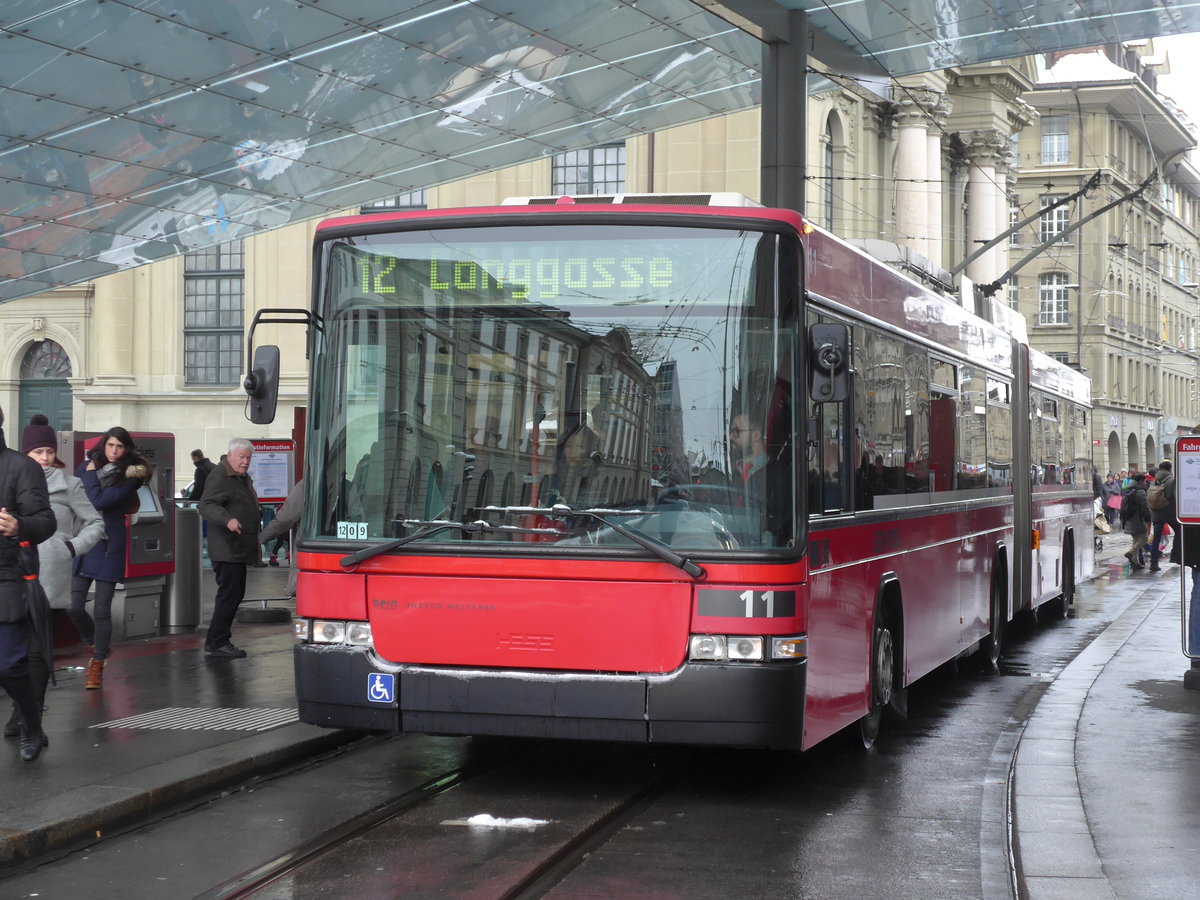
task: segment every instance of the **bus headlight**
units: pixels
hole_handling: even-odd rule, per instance
[[[728,658],[731,660],[760,661],[764,658],[763,647],[763,638],[756,636],[727,636],[726,641]]]
[[[719,635],[692,635],[690,639],[689,660],[726,660],[726,637]]]
[[[346,622],[342,621],[322,620],[314,620],[312,624],[312,635],[311,639],[314,643],[337,644],[345,642],[346,633]]]
[[[807,635],[773,636],[692,634],[689,638],[688,661],[699,661],[760,662],[770,660],[789,660],[804,659],[807,655]]]
[[[310,620],[305,618],[295,618],[293,621],[293,635],[296,640],[303,642],[309,641],[310,637]]]
[[[371,626],[368,622],[351,621],[347,623],[346,632],[346,642],[351,645],[362,646],[373,646],[373,640]]]
[[[689,661],[760,661],[764,659],[764,642],[762,637],[756,636],[728,635],[690,635]]]

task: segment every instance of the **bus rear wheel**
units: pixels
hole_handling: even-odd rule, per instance
[[[1004,593],[995,582],[993,582],[990,600],[990,633],[983,638],[975,655],[976,662],[983,671],[989,674],[997,674],[999,670],[999,661],[1002,655],[1006,618],[1003,606]]]
[[[870,674],[870,703],[868,713],[859,720],[860,735],[864,749],[871,749],[875,744],[879,734],[885,710],[891,702],[894,685],[895,661],[895,649],[891,630],[882,623],[877,616],[873,635]]]
[[[1074,604],[1075,586],[1074,557],[1073,546],[1069,541],[1063,551],[1063,567],[1062,592],[1060,596],[1053,599],[1045,606],[1049,619],[1055,620],[1068,618],[1070,607]]]

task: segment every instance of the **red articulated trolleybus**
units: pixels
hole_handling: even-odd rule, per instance
[[[299,533],[295,673],[301,720],[328,727],[435,733],[806,748],[852,725],[872,744],[886,706],[903,707],[905,687],[947,661],[974,653],[994,667],[1009,620],[1046,604],[1062,613],[1093,560],[1088,380],[969,311],[786,211],[725,194],[723,198],[625,197],[527,200],[498,207],[367,215],[326,220],[316,231],[313,309],[272,312],[308,322],[311,367],[304,515]],[[255,422],[273,417],[279,350],[260,346],[247,383]]]

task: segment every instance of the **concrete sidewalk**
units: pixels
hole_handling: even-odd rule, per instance
[[[1157,898],[1198,896],[1200,865],[1200,691],[1185,690],[1182,677],[1191,664],[1181,651],[1180,579],[1188,570],[1164,563],[1161,572],[1132,571],[1122,554],[1130,545],[1129,537],[1114,534],[1105,537],[1105,549],[1097,555],[1097,576],[1079,591],[1117,592],[1124,609],[1108,628],[1050,682],[1021,734],[1012,767],[1010,787],[1013,851],[1023,895],[1031,900],[1066,898]]]
[[[291,620],[276,624],[234,625],[234,641],[250,654],[243,660],[208,660],[203,653],[204,631],[116,643],[100,690],[83,690],[84,651],[56,657],[58,686],[49,688],[44,726],[51,744],[35,764],[20,763],[14,739],[5,740],[0,755],[0,877],[6,867],[104,837],[109,831],[151,819],[185,801],[206,797],[265,772],[356,739],[357,735],[297,723],[293,685]],[[249,569],[246,605],[256,598],[272,598],[271,606],[281,605],[288,568]],[[204,569],[201,580],[201,622],[209,621],[215,588],[211,571]],[[7,720],[6,704],[0,710]]]

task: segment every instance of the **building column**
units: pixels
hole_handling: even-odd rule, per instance
[[[910,90],[898,99],[896,118],[895,225],[895,240],[924,257],[929,257],[929,245],[928,146],[929,104],[923,102]]]
[[[942,146],[944,127],[950,113],[951,103],[948,97],[943,96],[931,111],[932,123],[927,133],[926,163],[927,213],[928,235],[926,256],[935,267],[942,267],[944,257],[943,198],[944,168]]]
[[[966,147],[969,164],[967,192],[968,245],[973,248],[994,238],[997,233],[998,207],[1008,210],[997,175],[998,166],[1007,150],[1007,140],[998,131],[988,130],[971,134]],[[1004,262],[1007,246],[997,245],[968,265],[967,275],[976,284],[994,282],[1006,269]]]

